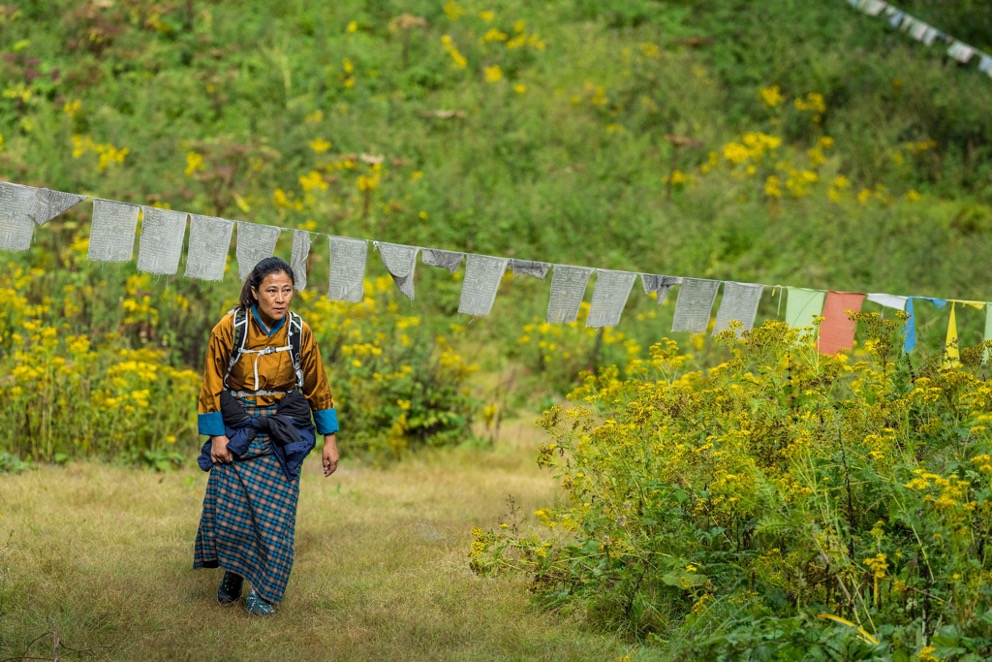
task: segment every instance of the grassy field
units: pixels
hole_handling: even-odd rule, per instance
[[[506,513],[509,494],[525,515],[555,496],[556,484],[533,463],[536,435],[528,420],[509,424],[497,449],[457,449],[426,454],[386,470],[346,464],[330,479],[324,480],[314,459],[304,469],[298,518],[296,562],[285,601],[274,619],[249,618],[242,607],[222,608],[214,600],[221,571],[189,569],[206,475],[190,469],[162,474],[84,463],[6,476],[0,484],[0,658],[143,660],[163,659],[258,660],[332,659],[339,660],[608,660],[641,655],[618,641],[581,630],[576,620],[540,612],[529,605],[525,578],[483,579],[470,573],[467,556],[472,526],[492,526]]]

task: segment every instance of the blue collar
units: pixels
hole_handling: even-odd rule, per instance
[[[288,314],[281,319],[270,329],[265,324],[261,319],[258,313],[258,309],[257,304],[252,306],[252,313],[255,320],[264,333],[270,336],[277,332],[281,328],[285,321]]]

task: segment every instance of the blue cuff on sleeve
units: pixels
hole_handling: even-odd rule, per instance
[[[198,414],[198,430],[200,434],[214,436],[225,435],[225,428],[221,412],[212,412],[204,414]]]
[[[313,417],[318,434],[324,435],[336,433],[339,429],[336,411],[333,407],[327,410],[313,411]]]

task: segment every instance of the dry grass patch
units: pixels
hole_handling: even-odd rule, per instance
[[[76,659],[68,646],[107,660],[168,659],[251,660],[279,659],[390,660],[617,659],[636,651],[621,643],[581,630],[577,624],[531,608],[525,578],[483,579],[468,570],[467,553],[473,525],[492,526],[506,511],[506,497],[511,494],[525,512],[547,504],[557,491],[551,478],[535,469],[533,431],[527,423],[508,425],[501,443],[493,450],[458,449],[427,453],[393,468],[378,469],[346,463],[332,479],[323,479],[313,458],[305,468],[298,517],[296,563],[284,603],[274,619],[249,618],[241,607],[220,608],[214,598],[221,571],[192,571],[192,549],[206,475],[192,469],[162,474],[92,464],[52,467],[0,479],[0,659],[23,656],[52,657],[55,635],[62,644],[61,659]]]

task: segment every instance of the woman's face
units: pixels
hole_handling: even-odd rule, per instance
[[[271,326],[284,318],[288,311],[294,293],[292,281],[287,273],[279,271],[268,275],[263,279],[258,288],[252,288],[252,293],[257,301],[259,314],[265,324]]]

